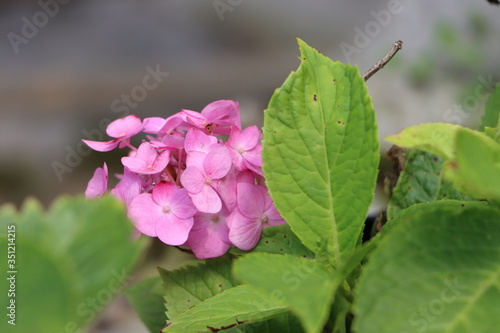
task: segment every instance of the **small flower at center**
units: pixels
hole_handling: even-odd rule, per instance
[[[260,218],[262,225],[267,225],[269,222],[269,218],[265,215],[264,215]]]
[[[238,147],[237,151],[241,156],[243,154],[245,150],[243,149],[245,148],[239,147]]]
[[[166,214],[168,214],[171,210],[169,206],[163,206],[163,212]]]
[[[209,185],[211,184],[212,180],[210,177],[208,177],[205,179],[205,183]]]

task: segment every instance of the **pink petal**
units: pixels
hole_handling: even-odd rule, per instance
[[[242,132],[241,130],[241,132],[237,139],[238,147],[240,147],[247,151],[252,149],[256,146],[259,141],[260,137],[260,131],[256,125],[245,128]]]
[[[230,247],[230,243],[223,240],[219,237],[217,230],[209,228],[204,228],[194,231],[192,230],[187,241],[186,245],[190,247],[193,252],[198,259],[204,259],[213,258],[221,256],[227,252]]]
[[[130,218],[134,223],[137,229],[142,233],[148,236],[155,237],[157,236],[156,231],[157,223],[163,219],[164,217],[163,207],[159,206],[154,202],[150,193],[143,193],[134,198],[130,204],[128,208],[128,214]]]
[[[110,194],[117,198],[119,200],[123,202],[128,206],[136,196],[138,196],[141,192],[141,184],[139,180],[138,182],[127,184],[120,182],[116,187],[111,190]]]
[[[214,214],[197,213],[194,217],[195,222],[189,236],[186,246],[189,246],[198,259],[203,259],[217,257],[226,253],[230,246],[230,242],[228,237],[229,229],[226,222],[228,211],[224,206],[220,213]]]
[[[161,142],[165,145],[166,148],[171,149],[179,149],[184,147],[185,141],[184,137],[180,135],[172,134],[168,134],[163,137]]]
[[[234,149],[230,149],[231,159],[232,159],[232,163],[237,169],[241,171],[246,170],[248,169],[244,163],[243,155],[238,152],[238,151]]]
[[[166,118],[156,117],[148,117],[150,118],[145,118],[143,123],[144,127],[142,131],[146,133],[157,134],[164,126],[166,122]]]
[[[261,216],[264,211],[265,205],[265,195],[264,197],[265,189],[263,186],[250,184],[246,183],[238,183],[237,188],[237,199],[238,209],[241,214],[247,218],[253,219],[257,219]]]
[[[162,171],[166,168],[170,161],[170,151],[166,150],[165,150],[159,154],[153,162],[152,173],[157,173]]]
[[[259,144],[254,147],[254,149],[247,151],[243,153],[243,157],[245,160],[247,162],[254,165],[255,166],[260,167],[263,165],[262,160],[262,156],[261,154],[262,146]]]
[[[262,230],[263,229],[260,220],[256,220],[248,219],[243,216],[236,210],[233,214],[230,225],[229,240],[237,247],[243,250],[251,250],[258,242],[261,236]]]
[[[236,188],[238,176],[241,172],[232,167],[226,176],[221,179],[217,181],[213,181],[212,184],[215,188],[219,194],[227,208],[231,211],[235,208],[237,204],[236,201],[237,197],[236,196]]]
[[[132,200],[134,198],[141,193],[141,189],[142,183],[141,178],[137,174],[132,172],[128,168],[124,167],[124,173],[121,177],[120,182],[111,190],[110,194],[114,196],[123,202],[128,206]]]
[[[213,146],[217,144],[217,138],[214,136],[205,134],[204,132],[196,128],[192,128],[186,133],[185,142],[185,150],[189,153],[195,151],[202,152],[206,154],[211,150]]]
[[[169,205],[173,214],[177,217],[181,219],[185,219],[193,217],[197,212],[197,210],[190,198],[186,189],[177,189],[174,195],[171,199]]]
[[[187,152],[186,161],[186,166],[189,167],[195,167],[204,173],[204,161],[207,154],[203,152],[196,151],[192,151],[188,153]]]
[[[143,128],[142,122],[139,117],[133,115],[129,115],[129,116],[116,120],[109,124],[105,132],[111,137],[120,138],[130,137],[140,132]]]
[[[205,177],[198,168],[192,166],[188,166],[184,171],[181,176],[181,183],[183,186],[189,193],[194,194],[199,193],[205,185]]]
[[[200,212],[207,213],[217,213],[221,210],[222,206],[221,200],[219,196],[213,188],[209,184],[204,184],[203,188],[199,193],[195,194],[190,193],[191,198],[193,203]]]
[[[162,128],[158,131],[158,135],[164,135],[169,134],[176,130],[183,121],[180,116],[177,114],[167,118]]]
[[[121,161],[124,166],[128,168],[132,171],[138,173],[143,173],[143,170],[147,168],[147,167],[146,163],[142,160],[135,157],[130,157],[126,156],[128,157],[123,157],[122,156]]]
[[[228,148],[223,145],[220,145],[210,151],[205,158],[204,163],[204,167],[205,171],[210,178],[215,179],[219,179],[225,176],[229,171],[231,167],[231,156],[229,152]]]
[[[105,162],[102,168],[97,168],[95,171],[93,176],[89,182],[85,192],[85,195],[87,199],[100,197],[105,193],[107,189],[108,179],[108,168]]]
[[[158,173],[164,170],[168,164],[170,159],[170,152],[166,150],[159,154],[154,146],[148,142],[143,142],[139,147],[135,156],[136,157],[121,157],[122,164],[134,172],[142,174],[153,174]]]
[[[82,140],[82,141],[95,151],[105,152],[110,151],[117,147],[120,142],[120,139],[115,139],[110,141],[104,142],[86,140]]]
[[[163,182],[156,184],[152,192],[152,197],[156,204],[163,206],[170,205],[170,203],[177,189],[177,186],[171,183],[166,182]]]
[[[175,246],[184,244],[188,238],[189,233],[192,227],[194,222],[193,218],[185,219],[181,219],[177,218],[174,214],[166,214],[164,219],[158,222],[156,226],[156,233],[161,241],[167,244]]]
[[[207,120],[206,116],[200,113],[194,111],[186,110],[182,110],[179,114],[179,115],[183,121],[194,126],[198,128],[203,128],[209,123]]]
[[[254,184],[255,186],[256,181],[255,176],[251,171],[241,171],[243,172],[238,172],[237,177],[237,183],[243,183]]]
[[[286,224],[286,222],[281,216],[277,210],[274,206],[274,205],[265,212],[265,216],[267,216],[268,220],[268,224],[272,226],[283,224]]]
[[[220,100],[211,103],[206,106],[201,112],[207,119],[207,123],[214,123],[215,127],[214,134],[222,134],[226,135],[229,134],[230,128],[216,128],[222,126],[234,126],[241,129],[241,122],[240,115],[239,106],[238,102],[233,101],[229,100]]]

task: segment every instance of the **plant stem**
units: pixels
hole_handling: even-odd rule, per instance
[[[402,47],[403,42],[400,39],[393,44],[393,46],[387,55],[379,61],[372,67],[363,75],[363,78],[365,82],[372,76],[386,65],[395,55]]]

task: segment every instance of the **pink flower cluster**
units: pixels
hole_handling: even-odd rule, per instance
[[[147,118],[143,121],[133,115],[113,121],[107,128],[107,134],[115,139],[105,142],[82,140],[92,149],[103,152],[126,147],[131,149],[129,155],[120,159],[125,169],[119,179],[119,183],[109,192],[126,204],[129,216],[138,231],[148,236],[157,237],[166,244],[189,247],[198,258],[203,259],[221,256],[233,245],[244,250],[251,250],[257,243],[264,227],[285,223],[274,206],[265,186],[261,168],[261,131],[254,125],[242,130],[238,102],[221,100],[208,105],[200,112],[185,110],[165,119],[157,117]],[[89,182],[85,193],[88,198],[100,197],[108,190],[108,170],[105,163],[103,168],[98,168]],[[146,139],[136,148],[131,143],[131,137],[142,132],[147,133]],[[225,142],[221,138],[228,138]]]

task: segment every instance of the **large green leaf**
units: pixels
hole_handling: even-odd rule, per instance
[[[414,149],[407,151],[408,156],[403,170],[399,176],[397,184],[392,193],[387,210],[387,216],[389,219],[395,215],[400,211],[416,203],[423,203],[446,199],[467,200],[471,200],[472,198],[456,189],[447,181],[443,179],[442,165],[444,161],[444,158],[428,152]]]
[[[232,261],[222,258],[209,260],[193,266],[188,266],[172,271],[165,270],[160,268],[159,271],[165,287],[164,295],[166,300],[167,314],[170,319],[174,319],[183,312],[199,303],[239,284],[232,275],[231,270]]]
[[[499,127],[500,123],[500,83],[497,83],[495,91],[490,95],[487,102],[485,106],[485,114],[483,115],[480,130],[484,131],[486,127],[494,128]]]
[[[159,276],[158,277],[146,279],[125,290],[125,293],[129,302],[151,333],[157,333],[165,326],[167,318],[165,311],[166,311],[164,296],[164,290],[162,281]]]
[[[244,251],[234,247],[230,249],[231,254],[239,255],[251,252],[265,252],[287,254],[312,258],[314,257],[314,253],[309,250],[292,231],[289,225],[285,224],[281,225],[268,227],[263,230],[262,235],[257,245],[250,251]]]
[[[5,319],[0,324],[0,332],[55,332],[83,330],[114,297],[124,289],[130,278],[129,273],[145,245],[144,241],[137,242],[132,239],[133,227],[127,218],[124,207],[113,198],[107,197],[93,201],[89,201],[82,198],[62,198],[55,202],[47,214],[36,201],[30,200],[25,203],[20,213],[7,206],[0,209],[0,241],[2,253],[7,253],[8,240],[12,238],[13,233],[9,234],[6,229],[15,227],[15,238],[10,246],[15,246],[15,262],[9,270],[14,271],[15,293],[12,297],[2,297],[0,304],[4,310],[11,298],[16,300],[16,326],[10,326]],[[5,278],[0,281],[0,289],[5,291],[9,289]]]
[[[209,298],[180,314],[173,319],[169,321],[168,326],[161,332],[177,332],[182,333],[216,331],[216,330],[227,329],[239,325],[262,321],[273,318],[288,312],[288,308],[278,301],[264,296],[253,287],[246,285],[241,285],[236,287],[226,290],[221,293]]]
[[[378,245],[369,258],[359,281],[354,307],[355,313],[354,329],[358,333],[385,332],[383,333],[418,332],[454,333],[463,332],[496,332],[500,326],[500,318],[498,314],[500,294],[500,211],[470,203],[463,203],[465,207],[445,207],[449,202],[436,202],[432,204],[420,204],[423,208],[418,212],[415,205],[406,210],[414,210],[413,214],[404,214],[404,210],[394,218],[394,226],[382,236]]]
[[[234,272],[242,280],[264,291],[270,299],[280,301],[290,307],[294,313],[298,316],[307,332],[320,332],[328,317],[330,307],[334,294],[334,290],[339,283],[338,279],[334,279],[334,273],[327,270],[320,264],[314,260],[296,256],[265,253],[252,253],[237,260],[234,265]],[[262,274],[263,270],[267,274]]]
[[[191,316],[199,304],[239,284],[235,279],[231,272],[232,261],[224,258],[218,258],[177,269],[173,271],[168,271],[160,268],[159,271],[164,283],[163,293],[165,297],[168,317],[172,322],[177,323],[177,318],[191,308]],[[228,330],[230,332],[252,332],[273,333],[281,328],[283,332],[294,333],[303,332],[298,319],[284,309],[281,314],[273,314],[272,319],[264,316],[260,320],[254,319],[248,324],[242,323]],[[288,237],[293,237],[286,228],[270,228],[264,229],[264,234],[268,234],[260,241],[265,243],[265,239],[272,243],[270,236],[275,234]],[[209,327],[212,319],[200,316],[200,324],[204,319]],[[275,240],[282,245],[286,244],[279,238]],[[300,247],[293,244],[292,248],[300,251]],[[265,233],[267,229],[275,231]],[[271,244],[271,248],[275,249],[275,244]],[[234,321],[223,326],[231,325]],[[261,248],[266,246],[262,243]],[[236,316],[239,320],[240,316]]]
[[[374,191],[379,158],[379,147],[374,111],[363,80],[360,76],[358,69],[328,59],[299,39],[299,43],[302,61],[296,73],[292,72],[281,87],[273,95],[264,116],[263,167],[267,185],[277,208],[296,234],[309,249],[316,252],[323,242],[327,242],[332,255],[332,265],[338,265],[344,256],[351,252],[357,244]]]
[[[485,198],[500,199],[500,143],[496,142],[485,134],[478,132],[460,129],[457,133],[455,140],[456,157],[452,160],[448,161],[444,166],[445,175],[447,179],[451,180],[456,187],[478,198]]]

